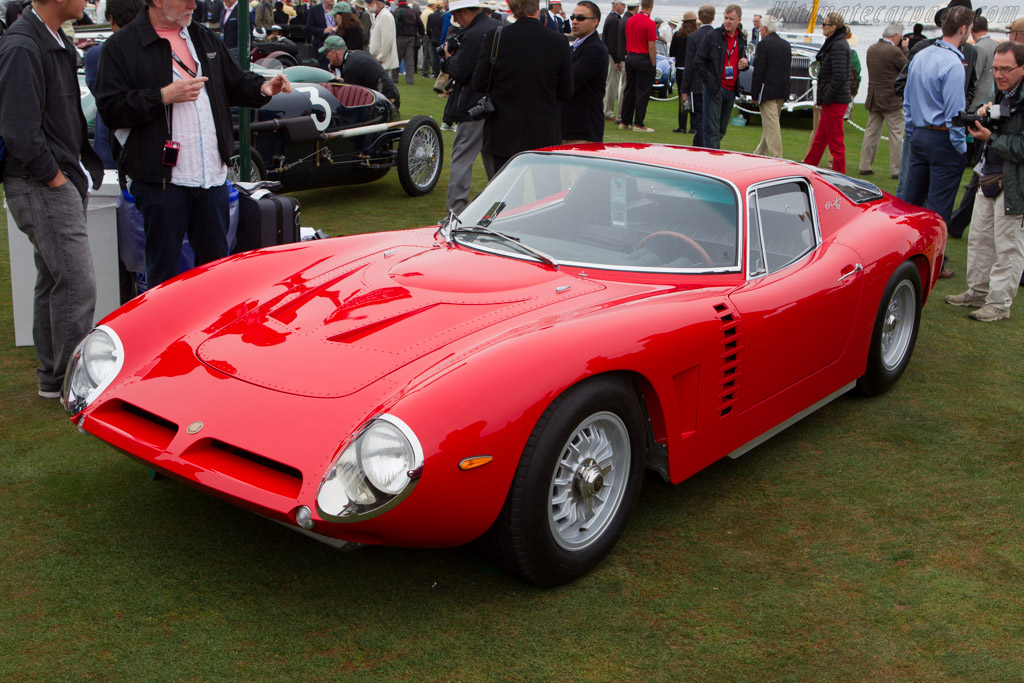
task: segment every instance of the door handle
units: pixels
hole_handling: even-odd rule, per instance
[[[852,275],[863,270],[863,265],[857,262],[850,271],[842,275],[838,278],[837,282],[841,282]]]

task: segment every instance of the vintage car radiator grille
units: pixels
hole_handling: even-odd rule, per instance
[[[126,434],[131,434],[132,438],[159,450],[165,450],[169,445],[179,430],[178,425],[133,404],[120,400],[114,400],[106,403],[95,412],[92,417]]]
[[[216,439],[202,439],[188,447],[181,455],[181,459],[259,488],[290,498],[297,497],[302,484],[302,475],[299,470],[274,460]]]
[[[743,336],[739,317],[727,303],[721,303],[714,306],[715,313],[721,324],[720,329],[722,336],[721,342],[722,350],[720,356],[721,360],[719,402],[720,415],[724,417],[730,413],[739,396],[742,374],[742,364]]]

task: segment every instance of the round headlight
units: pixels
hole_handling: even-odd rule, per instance
[[[404,422],[392,415],[384,414],[373,419],[344,446],[325,475],[317,495],[317,506],[322,516],[333,521],[357,521],[381,514],[400,502],[415,486],[423,467],[423,451],[416,436]]]
[[[115,379],[123,364],[124,358],[123,347],[116,333],[110,327],[100,326],[90,332],[79,344],[73,353],[66,372],[63,390],[63,401],[66,408],[75,414],[87,405]]]
[[[415,453],[408,440],[394,424],[378,420],[362,435],[359,451],[360,467],[370,483],[381,492],[392,495],[399,493],[409,482],[408,472],[415,468]]]

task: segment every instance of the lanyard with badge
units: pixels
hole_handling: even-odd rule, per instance
[[[166,140],[163,150],[162,164],[166,166],[172,167],[176,166],[181,145],[180,143],[172,140]],[[197,78],[197,73],[184,64],[180,57],[172,50],[172,59],[192,78]],[[167,129],[169,134],[172,133],[170,109],[171,105],[169,104],[165,106],[165,115],[167,122]]]
[[[726,36],[726,56],[724,70],[724,77],[726,80],[730,80],[734,78],[734,71],[733,66],[729,63],[731,59],[732,54],[736,51],[736,47],[738,43],[738,34],[734,39],[731,50],[729,47],[729,40]]]

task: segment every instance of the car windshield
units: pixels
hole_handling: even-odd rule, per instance
[[[461,228],[451,234],[459,244],[516,258],[554,262],[558,264],[597,267],[617,270],[719,272],[738,270],[739,212],[736,189],[725,181],[685,171],[593,157],[533,153],[516,156],[457,218]],[[530,249],[544,256],[530,255]]]
[[[656,43],[656,48],[657,54],[665,56],[669,55],[669,47],[664,41],[658,40]]]

